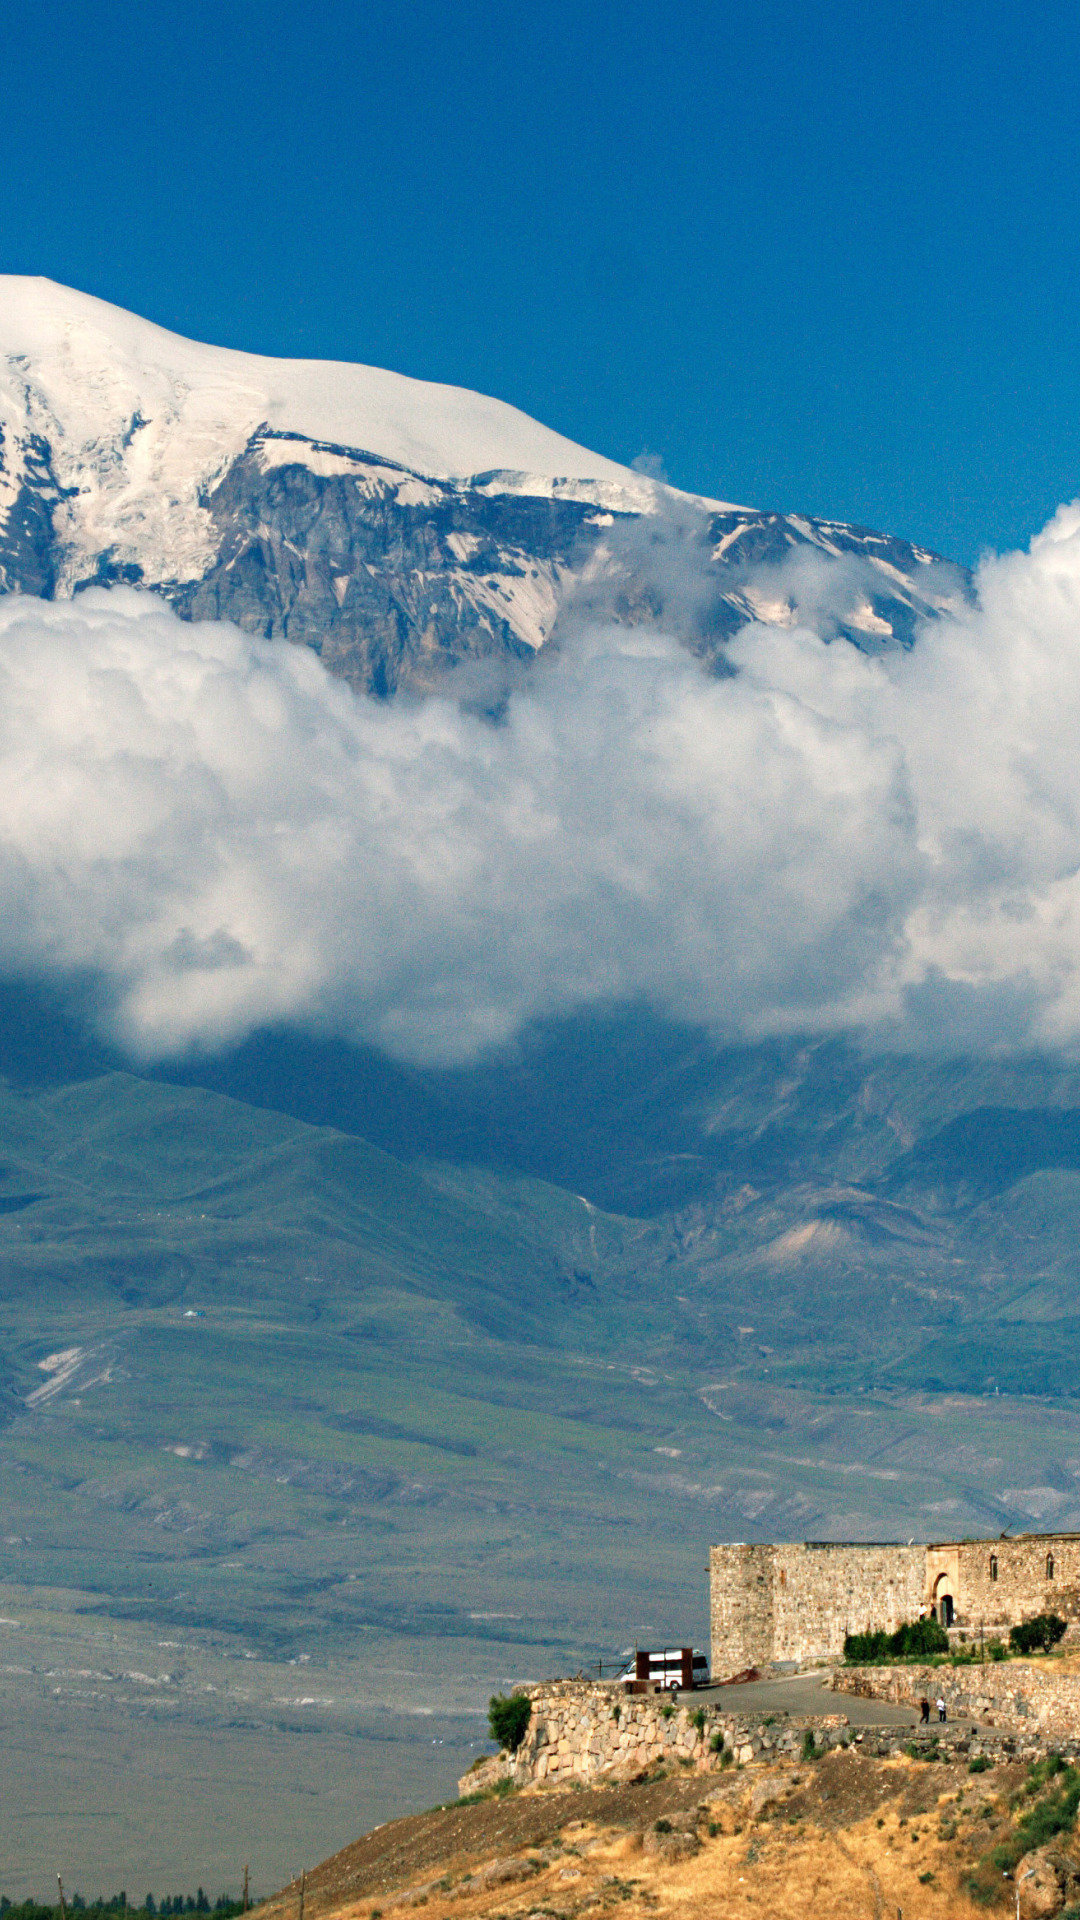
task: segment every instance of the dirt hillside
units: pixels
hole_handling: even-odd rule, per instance
[[[368,1920],[422,1906],[425,1920],[472,1920],[472,1916],[565,1920],[617,1910],[626,1917],[667,1914],[721,1920],[743,1915],[846,1920],[968,1920],[991,1911],[1015,1912],[1016,1883],[1003,1872],[1001,1847],[1016,1854],[1022,1822],[1063,1786],[1018,1762],[972,1776],[964,1762],[866,1758],[853,1752],[839,1752],[798,1765],[737,1770],[723,1776],[668,1775],[621,1786],[522,1792],[439,1809],[388,1824],[359,1839],[306,1877],[303,1920]],[[1021,1912],[1058,1913],[1043,1873],[1023,1883]],[[259,1920],[300,1920],[300,1886],[295,1884],[264,1905]]]

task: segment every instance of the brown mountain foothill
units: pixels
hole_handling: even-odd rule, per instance
[[[566,1920],[616,1909],[627,1916],[667,1913],[721,1920],[743,1915],[828,1915],[830,1920],[861,1920],[902,1910],[905,1920],[973,1920],[977,1914],[1014,1912],[1019,1883],[1022,1914],[1032,1919],[1064,1913],[1080,1881],[1068,1838],[1025,1855],[1012,1874],[998,1865],[1045,1786],[1038,1768],[1006,1763],[973,1780],[964,1761],[866,1757],[851,1749],[793,1768],[789,1763],[734,1770],[721,1778],[667,1774],[623,1785],[498,1792],[476,1803],[451,1805],[382,1826],[345,1849],[306,1876],[305,1920],[365,1920],[423,1907],[426,1920],[517,1915]],[[291,1884],[261,1909],[266,1920],[295,1920],[300,1887]]]

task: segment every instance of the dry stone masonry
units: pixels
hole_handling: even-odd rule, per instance
[[[858,1667],[836,1669],[831,1680],[835,1693],[917,1707],[921,1699],[944,1698],[950,1717],[975,1720],[982,1726],[1018,1732],[1044,1746],[1080,1747],[1080,1675],[1019,1661],[956,1667],[942,1666]]]
[[[477,1764],[459,1783],[461,1793],[481,1792],[506,1776],[519,1785],[542,1783],[565,1786],[598,1778],[626,1780],[660,1766],[677,1766],[689,1771],[711,1772],[765,1758],[794,1757],[800,1751],[804,1730],[811,1726],[820,1744],[847,1743],[847,1717],[837,1710],[812,1717],[767,1713],[737,1715],[716,1705],[672,1704],[659,1695],[628,1695],[620,1683],[557,1681],[518,1688],[532,1700],[532,1714],[523,1742],[513,1756],[504,1753]],[[832,1705],[823,1692],[823,1705]]]
[[[734,1713],[721,1703],[672,1705],[658,1696],[626,1696],[619,1684],[564,1681],[520,1688],[533,1701],[530,1723],[520,1749],[479,1760],[458,1782],[461,1796],[484,1793],[506,1780],[516,1787],[553,1788],[630,1780],[660,1771],[711,1774],[781,1762],[802,1765],[805,1734],[812,1733],[816,1755],[831,1747],[849,1747],[854,1753],[880,1758],[903,1753],[1033,1759],[1047,1751],[1049,1732],[1060,1728],[1051,1743],[1068,1758],[1080,1757],[1080,1677],[1075,1677],[1071,1727],[1064,1693],[1059,1719],[1048,1714],[1044,1727],[1025,1705],[1026,1678],[1011,1705],[1004,1695],[995,1703],[999,1724],[974,1729],[950,1723],[923,1734],[903,1725],[852,1727],[841,1711],[801,1716],[772,1711]],[[879,1668],[836,1674],[833,1685],[874,1697],[917,1702],[928,1685],[945,1686],[953,1714],[969,1711],[951,1677],[944,1679],[942,1670],[904,1669],[902,1676]],[[880,1694],[858,1685],[864,1675],[883,1684]],[[823,1686],[822,1706],[832,1704]]]

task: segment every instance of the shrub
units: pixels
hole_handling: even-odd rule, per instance
[[[890,1637],[891,1645],[890,1650],[901,1657],[919,1657],[948,1651],[949,1645],[947,1631],[934,1619],[928,1617],[904,1624]]]
[[[1048,1844],[1057,1834],[1073,1830],[1080,1805],[1080,1772],[1070,1766],[1065,1766],[1059,1761],[1060,1770],[1050,1791],[1032,1805],[1019,1821],[1010,1837],[991,1852],[990,1861],[1001,1872],[1011,1872],[1025,1853]],[[1033,1769],[1032,1788],[1043,1783],[1035,1777],[1038,1769]]]
[[[889,1635],[883,1631],[846,1635],[844,1645],[844,1657],[847,1662],[860,1664],[887,1659],[889,1652]]]
[[[1051,1780],[1055,1778],[1066,1770],[1066,1763],[1058,1752],[1050,1752],[1030,1767],[1024,1792],[1029,1797],[1035,1794]]]
[[[670,1704],[665,1704],[661,1709],[661,1715],[665,1720],[669,1720],[673,1717],[676,1710],[674,1706]]]
[[[801,1750],[801,1758],[807,1762],[815,1760],[819,1757],[819,1751],[817,1747],[813,1730],[807,1727],[803,1734]]]
[[[1004,1661],[1008,1657],[1006,1647],[1000,1639],[993,1637],[986,1642],[985,1650],[991,1661],[997,1663]]]
[[[969,1761],[968,1770],[969,1774],[980,1774],[991,1769],[993,1765],[992,1759],[985,1755],[978,1755]]]
[[[934,1619],[926,1618],[903,1624],[892,1634],[880,1630],[845,1636],[844,1659],[852,1664],[863,1664],[890,1658],[914,1658],[948,1652],[949,1644],[946,1630]]]
[[[660,1834],[669,1834],[673,1831],[671,1822],[665,1818],[658,1818],[654,1824],[654,1831]]]
[[[1009,1637],[1009,1645],[1015,1652],[1027,1654],[1040,1650],[1048,1652],[1061,1640],[1066,1630],[1066,1623],[1061,1617],[1051,1613],[1038,1615],[1012,1628]]]
[[[700,1708],[690,1714],[691,1724],[700,1732],[704,1732],[706,1721],[704,1708]]]
[[[491,1737],[503,1748],[512,1753],[520,1746],[531,1717],[531,1700],[524,1694],[514,1694],[508,1697],[500,1695],[489,1699],[488,1720]]]

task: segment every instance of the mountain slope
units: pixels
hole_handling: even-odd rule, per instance
[[[366,1802],[371,1820],[444,1789],[451,1740],[462,1772],[491,1691],[644,1644],[706,1635],[705,1549],[712,1538],[873,1538],[1080,1524],[1075,1287],[1080,1171],[1059,1161],[1075,1148],[1076,1075],[1024,1064],[942,1069],[915,1062],[869,1063],[837,1047],[684,1053],[681,1070],[578,1056],[581,1099],[550,1081],[547,1115],[509,1143],[555,1159],[558,1118],[610,1183],[655,1188],[693,1162],[680,1207],[635,1220],[505,1168],[404,1163],[354,1136],[215,1094],[145,1081],[77,1056],[58,1085],[56,1029],[37,1023],[50,1074],[34,1085],[31,1008],[17,1000],[19,1085],[0,1086],[0,1549],[9,1751],[43,1753],[85,1799],[106,1744],[126,1751],[134,1730],[155,1768],[175,1740],[217,1731],[268,1788],[250,1823],[253,1857],[277,1859],[273,1810],[305,1744],[353,1791],[355,1763],[378,1733],[381,1784]],[[524,1097],[487,1075],[472,1096],[528,1106],[545,1079],[534,1057]],[[1011,1159],[1001,1146],[1003,1110],[1025,1114]],[[210,1816],[183,1798],[200,1845]],[[430,1757],[430,1786],[420,1784],[417,1727]],[[73,1763],[72,1728],[86,1727],[85,1757]],[[406,1116],[415,1148],[437,1141]],[[1064,1110],[1068,1122],[1056,1140],[1045,1115]],[[457,1145],[481,1144],[474,1114]],[[618,1165],[639,1134],[635,1165]]]
[[[579,447],[500,401],[374,369],[333,363],[273,360],[190,342],[98,300],[44,281],[0,276],[0,589],[53,597],[116,581],[152,587],[188,618],[228,618],[249,631],[314,646],[332,670],[375,693],[431,686],[444,668],[470,658],[527,658],[552,635],[564,606],[586,594],[630,620],[663,611],[630,533],[638,525],[668,521],[707,582],[695,643],[712,660],[747,617],[789,622],[799,591],[782,569],[793,554],[818,555],[844,580],[835,630],[867,648],[910,643],[917,622],[958,604],[965,576],[905,541],[834,523],[756,511],[684,495]]]

